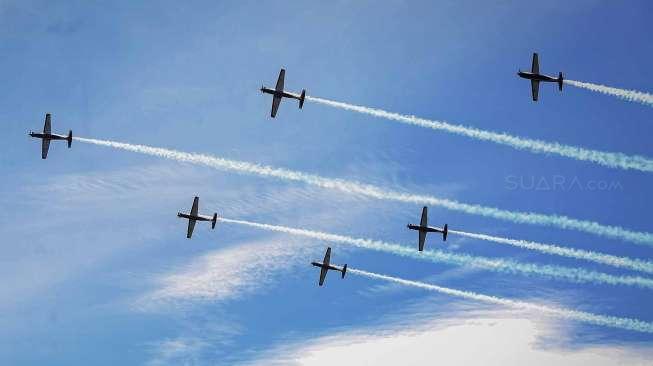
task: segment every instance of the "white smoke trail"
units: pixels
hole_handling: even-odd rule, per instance
[[[342,109],[362,113],[403,123],[465,136],[479,140],[490,141],[495,143],[512,147],[516,149],[529,151],[541,154],[553,154],[582,161],[587,161],[612,168],[631,169],[646,172],[653,172],[653,160],[643,156],[587,149],[575,146],[559,144],[560,143],[525,138],[458,125],[451,124],[446,122],[425,119],[410,115],[404,115],[379,109],[355,105],[314,97],[305,96],[307,100]]]
[[[231,160],[207,155],[182,152],[168,149],[78,137],[73,137],[77,141],[120,149],[184,162],[202,165],[221,170],[233,171],[267,177],[272,177],[292,181],[297,181],[324,188],[335,189],[351,194],[357,194],[376,199],[443,207],[451,210],[519,223],[558,227],[562,229],[571,229],[606,237],[616,238],[642,244],[653,245],[653,234],[648,232],[638,232],[615,226],[605,225],[595,222],[571,218],[566,216],[550,215],[527,212],[511,211],[490,207],[464,203],[452,200],[423,195],[408,194],[384,189],[371,185],[339,179],[326,178],[316,175],[240,161]]]
[[[598,252],[569,248],[551,244],[547,244],[530,241],[506,238],[482,234],[453,230],[449,230],[449,234],[455,234],[471,238],[494,242],[496,243],[509,245],[525,249],[537,251],[543,253],[584,260],[607,265],[653,274],[653,262],[625,257],[621,257]]]
[[[218,218],[222,222],[243,225],[270,231],[279,232],[307,237],[330,242],[343,243],[362,248],[385,252],[405,257],[430,261],[436,263],[443,263],[461,266],[468,266],[503,273],[517,273],[525,275],[536,275],[554,279],[566,280],[572,282],[635,286],[646,288],[653,288],[653,279],[635,276],[616,276],[605,273],[567,267],[524,263],[501,259],[497,259],[446,252],[438,250],[427,250],[419,253],[415,248],[411,248],[397,244],[367,239],[355,238],[347,236],[309,230],[225,218]]]
[[[603,85],[571,80],[564,80],[564,83],[570,85],[609,95],[615,96],[628,101],[641,103],[649,106],[653,106],[653,94],[651,94],[634,90],[630,90],[611,87]]]
[[[377,279],[408,286],[415,287],[461,298],[526,310],[535,311],[561,318],[574,320],[586,323],[646,333],[653,333],[653,323],[631,318],[627,318],[596,314],[582,311],[536,304],[532,303],[514,300],[467,291],[453,289],[416,281],[407,280],[352,268],[347,272],[373,279]]]

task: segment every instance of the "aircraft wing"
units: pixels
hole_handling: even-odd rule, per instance
[[[319,286],[322,286],[324,282],[328,271],[328,267],[321,267],[319,282]]]
[[[46,159],[48,154],[50,142],[50,139],[46,138],[43,138],[42,141],[42,159]],[[48,120],[49,122],[49,119]]]
[[[48,112],[46,115],[44,127],[43,133],[46,134],[51,134],[51,116]]]
[[[281,69],[280,72],[276,85],[275,90],[278,91],[283,91],[284,87],[285,69]]]
[[[427,233],[426,231],[419,231],[419,241],[418,243],[419,251],[423,251],[426,237]]]
[[[539,74],[539,63],[538,54],[536,53],[533,54],[532,67],[531,72],[534,74]]]
[[[197,221],[193,219],[189,219],[187,233],[187,238],[191,238],[196,222]]]
[[[272,103],[271,116],[273,118],[276,116],[277,112],[278,109],[282,98],[274,95]]]
[[[330,264],[330,259],[331,249],[332,248],[328,247],[323,261],[323,265],[328,268],[328,267]]]
[[[192,216],[197,216],[198,214],[198,205],[199,197],[196,196],[194,199],[190,214]]]
[[[422,211],[421,217],[420,226],[424,227],[428,226],[427,209],[427,207],[425,206]]]
[[[537,101],[538,100],[539,88],[539,83],[541,83],[537,80],[531,80],[532,92],[532,97],[533,101]]]

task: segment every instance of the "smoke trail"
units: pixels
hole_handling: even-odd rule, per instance
[[[109,141],[77,137],[73,137],[77,141],[120,149],[179,161],[207,166],[216,169],[233,171],[267,177],[272,177],[292,181],[297,181],[324,188],[335,189],[351,194],[357,194],[368,197],[383,200],[439,206],[456,211],[519,223],[558,227],[562,229],[571,229],[606,237],[616,238],[642,244],[653,245],[653,234],[648,232],[638,232],[615,226],[605,225],[595,222],[576,219],[564,216],[540,214],[531,212],[508,211],[496,208],[464,203],[452,200],[439,198],[432,196],[410,194],[387,190],[371,185],[339,179],[326,178],[316,175],[240,161],[232,160],[201,154],[195,154],[160,148]]]
[[[505,244],[525,249],[533,250],[543,253],[584,260],[591,261],[597,263],[653,274],[653,262],[646,261],[625,257],[621,257],[593,251],[589,251],[536,242],[498,237],[483,234],[471,233],[454,230],[449,230],[449,234],[455,234],[471,238],[494,242],[501,244]]]
[[[542,305],[481,294],[473,292],[453,289],[430,284],[383,275],[352,268],[347,272],[373,279],[377,279],[436,292],[457,297],[526,310],[535,311],[561,318],[574,320],[586,323],[646,333],[653,333],[653,323],[631,318],[626,318],[597,314],[581,311],[557,307]]]
[[[355,238],[347,236],[314,231],[233,219],[219,218],[221,222],[243,225],[266,230],[313,238],[320,240],[347,244],[362,248],[385,252],[405,257],[426,260],[436,263],[444,263],[452,265],[467,266],[503,273],[511,273],[527,275],[537,275],[550,278],[580,283],[590,283],[635,286],[646,288],[653,288],[653,279],[633,276],[617,276],[599,272],[583,270],[584,269],[558,266],[529,264],[506,260],[452,253],[438,250],[427,250],[419,253],[415,248],[411,248],[397,244],[367,239]]]
[[[564,80],[564,83],[570,85],[609,95],[615,96],[622,99],[633,102],[638,102],[649,106],[653,106],[653,95],[651,94],[634,90],[629,90],[605,86],[603,85],[583,82],[572,80]]]
[[[623,153],[592,150],[574,146],[525,138],[458,125],[451,124],[446,122],[425,119],[410,115],[404,115],[383,110],[333,101],[316,97],[306,96],[306,99],[322,104],[351,111],[362,113],[403,123],[436,130],[440,130],[455,134],[466,136],[474,139],[488,141],[512,147],[516,149],[529,151],[541,154],[553,154],[582,161],[587,161],[612,168],[631,169],[646,172],[653,172],[653,160],[643,156],[622,154]]]

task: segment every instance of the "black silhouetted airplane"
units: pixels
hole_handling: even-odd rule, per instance
[[[211,221],[211,228],[214,229],[217,221],[217,213],[214,213],[213,217],[209,216],[199,215],[198,212],[198,207],[199,197],[195,196],[191,210],[189,214],[179,212],[177,215],[178,217],[187,219],[189,220],[188,225],[187,234],[187,238],[191,238],[194,228],[196,221]]]
[[[448,226],[446,223],[442,229],[428,226],[427,207],[425,206],[422,211],[420,225],[409,224],[406,226],[410,229],[419,231],[419,235],[418,246],[419,251],[423,251],[426,237],[427,233],[432,232],[437,232],[442,233],[443,237],[443,241],[446,241],[447,236],[448,232]]]
[[[559,90],[562,91],[563,83],[563,75],[561,71],[557,78],[550,76],[544,75],[539,73],[539,67],[538,54],[533,52],[532,67],[531,72],[525,72],[518,69],[518,76],[527,79],[531,80],[532,92],[532,97],[533,101],[538,101],[539,85],[540,82],[554,82],[558,83]]]
[[[311,265],[321,268],[320,273],[319,282],[319,286],[322,286],[325,280],[328,270],[334,270],[342,272],[340,277],[344,279],[346,273],[347,267],[347,263],[342,267],[334,266],[330,264],[331,247],[328,247],[327,249],[322,263],[318,262],[312,262]]]
[[[282,97],[297,99],[299,100],[299,109],[302,109],[304,102],[306,92],[304,88],[301,93],[302,94],[297,94],[289,92],[283,91],[284,87],[285,69],[281,69],[276,85],[275,89],[271,89],[264,86],[261,87],[261,92],[273,95],[272,107],[271,112],[271,117],[273,118],[276,116]]]
[[[44,127],[42,133],[37,133],[30,131],[29,136],[42,139],[42,159],[46,159],[48,154],[51,139],[52,140],[66,140],[68,144],[68,148],[71,148],[72,140],[72,130],[69,130],[68,136],[64,135],[52,134],[51,131],[51,114],[47,113],[45,118],[45,122]]]

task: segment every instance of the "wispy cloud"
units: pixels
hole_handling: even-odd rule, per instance
[[[200,360],[200,355],[202,351],[210,346],[209,342],[201,338],[179,337],[180,338],[162,340],[151,345],[154,355],[152,359],[146,364],[152,366],[159,366],[176,364],[185,365],[191,365],[198,364]]]
[[[137,301],[135,307],[148,310],[153,307],[170,306],[181,306],[198,302],[218,302],[236,299],[273,285],[278,274],[289,270],[300,263],[300,259],[310,258],[308,254],[313,247],[310,242],[293,240],[286,238],[273,237],[262,240],[243,243],[236,246],[212,251],[202,255],[180,269],[157,277],[154,281],[158,283],[157,288]]]
[[[133,216],[125,216],[126,212],[131,214],[158,208],[161,202],[152,198],[169,195],[183,185],[176,185],[174,180],[164,186],[147,183],[160,179],[168,179],[173,171],[169,168],[150,166],[138,166],[99,173],[61,174],[46,177],[19,189],[16,194],[20,196],[19,207],[12,211],[10,220],[0,221],[0,228],[5,240],[0,244],[6,261],[0,270],[6,283],[0,290],[0,306],[14,306],[16,302],[11,299],[24,299],[41,294],[52,285],[73,279],[81,273],[97,270],[110,259],[120,254],[162,239],[166,230],[152,225],[156,220],[152,214],[139,216],[139,225],[134,225]],[[145,183],[145,188],[136,189],[140,183]],[[142,194],[146,188],[148,195]]]

